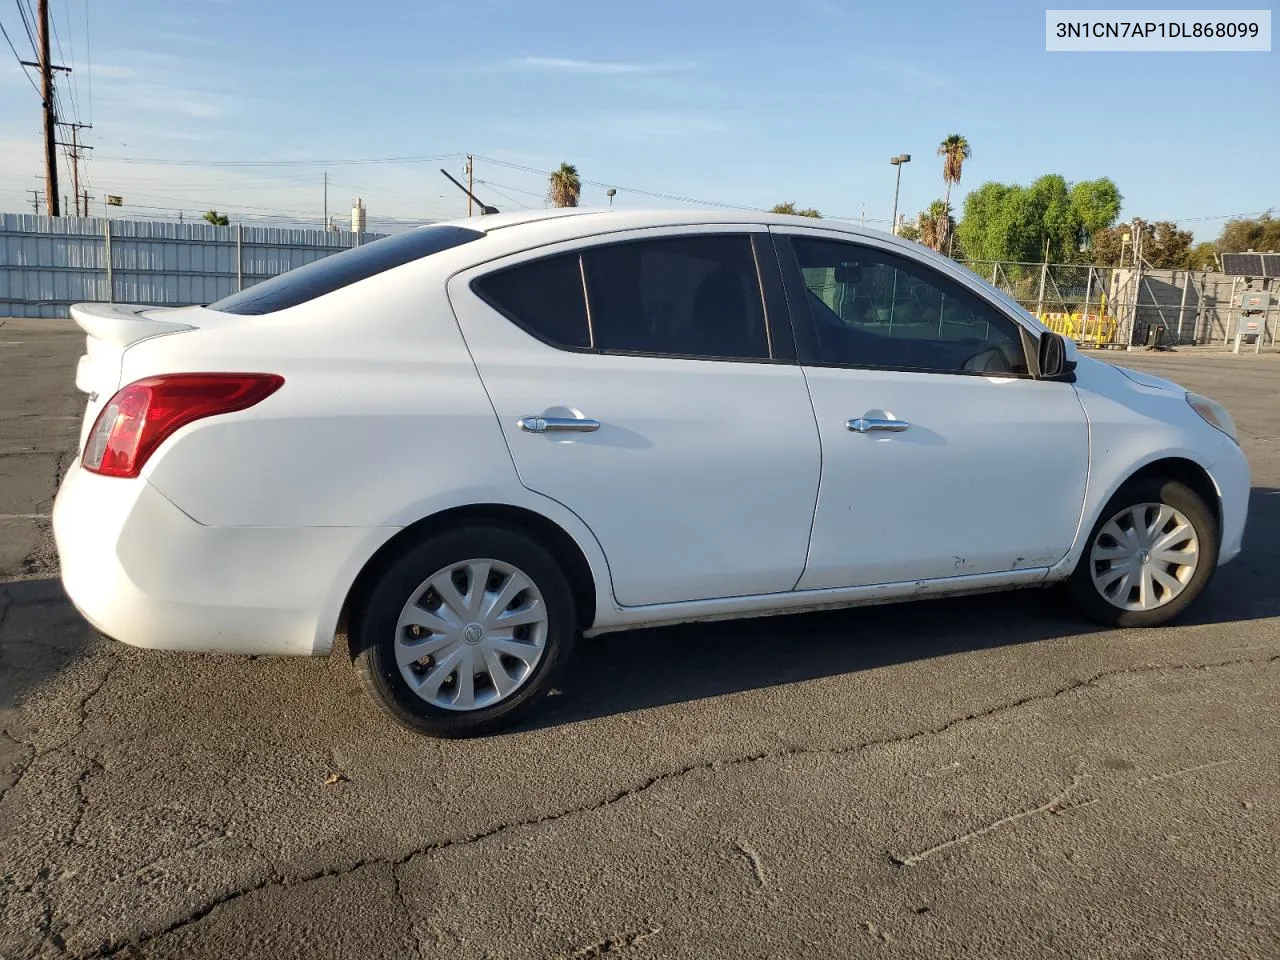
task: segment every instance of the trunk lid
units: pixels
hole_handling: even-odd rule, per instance
[[[204,311],[199,307],[177,308],[101,303],[80,303],[70,307],[71,316],[86,335],[86,351],[78,363],[75,382],[77,389],[89,396],[81,431],[79,449],[83,449],[89,431],[102,409],[119,388],[124,353],[134,344],[154,337],[199,329],[196,321]]]

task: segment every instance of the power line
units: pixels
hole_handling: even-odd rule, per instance
[[[252,167],[379,164],[433,162],[459,158],[462,154],[455,153],[435,156],[411,156],[345,159],[275,160],[271,161],[257,160],[207,160],[201,159],[191,160],[115,157],[102,157],[98,159],[122,163],[133,163],[143,165],[178,166],[243,167]]]
[[[15,0],[23,25],[34,55],[37,55],[38,47],[33,30],[32,23],[36,19],[32,13],[28,20],[29,8],[29,3],[25,8],[21,0]]]
[[[506,184],[501,184],[486,180],[479,180],[475,181],[495,188],[499,188],[539,198],[540,199],[545,199],[545,192],[539,193],[539,192],[527,190]]]
[[[69,97],[71,102],[71,116],[73,121],[79,122],[79,102],[77,86],[77,80],[73,70],[68,71],[70,79]],[[63,51],[55,17],[51,15],[49,22],[57,49],[60,62],[65,63],[74,62],[74,55],[69,62]],[[71,44],[71,36],[68,32],[68,43]],[[64,6],[64,10],[69,9]]]
[[[36,93],[40,96],[40,91],[38,87],[25,66],[12,41],[2,23],[0,23],[0,32],[4,37],[15,58],[18,62],[21,70]]]
[[[618,190],[654,198],[699,205],[747,211],[757,211],[761,208],[718,201],[704,200],[619,185],[615,183],[580,179],[582,184],[608,188],[612,187]],[[533,167],[488,157],[478,157],[488,162],[549,177],[551,172]]]
[[[498,185],[486,180],[477,180],[476,183],[484,186],[488,186],[492,191],[501,197],[526,209],[534,209],[529,205],[503,192]],[[521,191],[517,190],[516,192],[523,192],[527,193],[530,191]],[[508,188],[513,190],[516,188]]]
[[[88,92],[88,121],[92,124],[93,116],[92,71],[91,43],[89,21],[89,0],[84,0],[85,43],[86,51],[86,76]]]

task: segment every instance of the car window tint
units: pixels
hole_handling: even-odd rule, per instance
[[[262,315],[295,306],[390,269],[421,258],[484,237],[483,232],[455,226],[433,225],[410,230],[327,256],[237,292],[208,305],[209,309],[225,313],[244,315]]]
[[[956,373],[1027,374],[1025,351],[1016,324],[986,303],[927,266],[868,247],[807,237],[794,237],[793,243],[805,284],[823,363]]]
[[[511,267],[480,278],[472,285],[477,293],[527,332],[557,347],[590,348],[591,342],[578,254],[564,254]]]
[[[624,242],[587,249],[582,254],[595,347],[603,351],[724,359],[768,359],[769,346],[759,279],[748,235],[715,234],[707,235]]]

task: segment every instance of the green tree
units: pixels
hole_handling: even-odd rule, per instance
[[[549,183],[548,198],[554,206],[563,208],[578,206],[581,190],[581,183],[576,167],[568,163],[561,163],[560,167],[549,175]]]
[[[1071,189],[1070,197],[1072,205],[1078,215],[1084,236],[1084,244],[1091,245],[1095,234],[1115,223],[1120,211],[1122,197],[1114,182],[1104,177],[1096,180],[1076,183]]]
[[[940,144],[937,150],[937,154],[944,158],[943,175],[946,186],[944,201],[950,210],[949,198],[952,186],[960,182],[964,162],[972,157],[972,151],[970,145],[965,137],[959,134],[949,134]]]
[[[229,226],[229,218],[225,215],[220,213],[212,209],[204,212],[203,219],[215,226]]]
[[[776,204],[771,208],[770,213],[792,215],[814,218],[821,218],[819,211],[813,208],[806,208],[798,209],[793,201],[787,201]]]
[[[1132,222],[1104,229],[1095,235],[1091,251],[1093,262],[1103,266],[1118,266],[1123,258],[1126,265],[1133,262],[1134,227],[1138,231],[1136,235],[1142,259],[1148,266],[1159,269],[1186,269],[1194,266],[1191,249],[1192,235],[1190,231],[1177,229],[1177,224],[1171,221],[1149,222],[1136,217]],[[1214,263],[1210,255],[1208,264]],[[1125,235],[1129,236],[1128,242],[1123,239]]]
[[[1242,252],[1250,250],[1280,252],[1280,219],[1275,219],[1269,211],[1256,219],[1242,218],[1227,221],[1216,244],[1220,252]]]
[[[1130,231],[1130,225],[1124,224],[1105,228],[1095,233],[1093,237],[1090,252],[1092,262],[1099,266],[1116,266],[1120,265],[1122,255],[1128,248],[1122,237]]]
[[[1161,269],[1184,269],[1190,266],[1189,258],[1193,236],[1190,231],[1178,229],[1176,223],[1169,221],[1160,221],[1151,226],[1150,243],[1145,240],[1142,249],[1143,258],[1150,266]]]
[[[1009,260],[1023,262],[1078,262],[1093,236],[1110,225],[1118,214],[1121,197],[1114,184],[1105,178],[1071,185],[1060,175],[1050,174],[1039,178],[1029,185],[986,183],[968,195],[956,234],[967,255],[976,260]]]
[[[1212,242],[1202,242],[1191,248],[1188,254],[1186,265],[1188,269],[1203,270],[1216,270],[1218,265],[1217,258],[1217,245]]]
[[[919,228],[916,224],[904,223],[897,232],[897,236],[917,243],[921,242],[921,232]]]

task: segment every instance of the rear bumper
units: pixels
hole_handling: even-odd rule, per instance
[[[1248,511],[1251,487],[1251,479],[1249,465],[1239,445],[1228,439],[1224,439],[1223,447],[1209,472],[1218,490],[1222,512],[1221,546],[1219,556],[1219,565],[1235,558],[1241,552]]]
[[[65,591],[86,619],[105,635],[134,646],[157,649],[250,654],[321,655],[330,650],[337,613],[361,564],[394,530],[358,528],[213,527],[196,523],[147,481],[102,477],[81,469],[78,459],[67,472],[54,504],[53,525]]]

